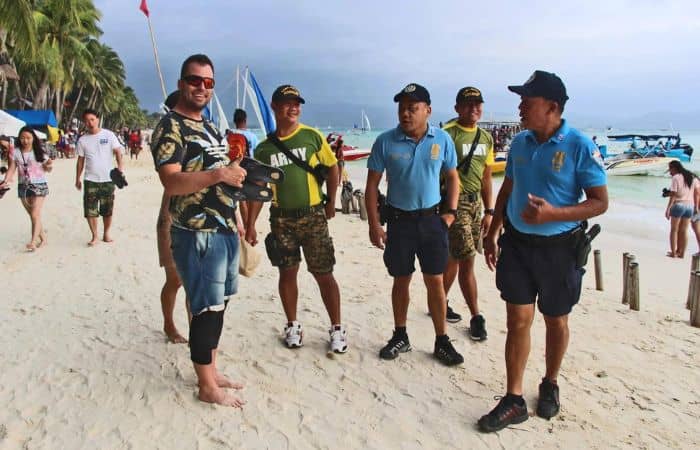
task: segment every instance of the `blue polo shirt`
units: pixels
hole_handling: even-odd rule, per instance
[[[536,225],[526,224],[520,216],[528,203],[528,193],[543,198],[555,207],[570,206],[579,203],[584,193],[584,189],[606,185],[606,174],[595,144],[586,136],[577,130],[569,127],[564,119],[558,131],[547,141],[541,144],[537,142],[535,135],[531,130],[524,131],[515,136],[511,144],[508,155],[505,176],[513,180],[513,189],[508,201],[506,210],[509,221],[519,232],[548,236],[566,232],[576,227],[579,222],[550,222]]]
[[[367,169],[380,173],[386,171],[388,184],[387,202],[394,207],[408,211],[432,207],[440,201],[439,183],[441,172],[456,168],[456,152],[451,137],[442,129],[429,125],[426,135],[418,142],[411,139],[398,126],[379,135],[373,145],[367,164]]]

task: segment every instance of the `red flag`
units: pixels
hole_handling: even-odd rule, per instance
[[[149,16],[149,11],[146,0],[141,0],[141,3],[139,8],[148,18]]]

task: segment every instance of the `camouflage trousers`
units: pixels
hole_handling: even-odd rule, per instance
[[[478,241],[481,239],[481,227],[482,207],[481,200],[469,201],[468,197],[464,194],[460,194],[458,205],[458,210],[456,219],[450,227],[448,231],[449,245],[449,254],[453,259],[462,260],[466,259],[475,255]]]
[[[84,192],[83,200],[84,212],[84,217],[96,217],[100,216],[107,217],[112,216],[113,211],[115,186],[113,182],[93,182],[85,179],[83,188]]]
[[[301,254],[300,249],[302,249],[307,263],[307,270],[312,273],[321,274],[332,272],[335,264],[334,247],[323,208],[322,207],[300,218],[271,217],[271,232],[274,236],[281,255],[278,267],[282,269],[297,266],[301,261]]]

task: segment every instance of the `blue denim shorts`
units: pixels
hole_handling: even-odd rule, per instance
[[[693,216],[694,208],[692,204],[676,202],[671,207],[669,212],[671,217],[678,218],[690,218]]]
[[[238,286],[239,260],[239,236],[235,233],[210,232],[186,230],[172,225],[170,233],[171,237],[173,258],[187,296],[192,314],[196,315],[208,311],[224,311],[226,297],[236,294]]]

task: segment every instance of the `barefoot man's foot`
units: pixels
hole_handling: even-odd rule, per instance
[[[171,343],[179,344],[188,343],[187,339],[182,336],[176,328],[172,327],[173,328],[166,328],[168,327],[164,328],[164,332]]]
[[[103,238],[103,241],[107,243],[109,243],[113,242],[113,239],[107,235],[106,234]]]
[[[224,406],[229,406],[237,408],[241,408],[246,403],[241,399],[232,395],[220,388],[212,389],[200,387],[198,398],[204,402],[218,404]]]
[[[243,389],[244,385],[242,383],[233,381],[229,379],[225,376],[219,373],[218,372],[216,377],[217,385],[221,388],[226,388],[238,390]]]
[[[98,241],[99,242],[97,238],[95,237],[93,237],[92,240],[87,243],[88,246],[91,247],[97,245]]]

